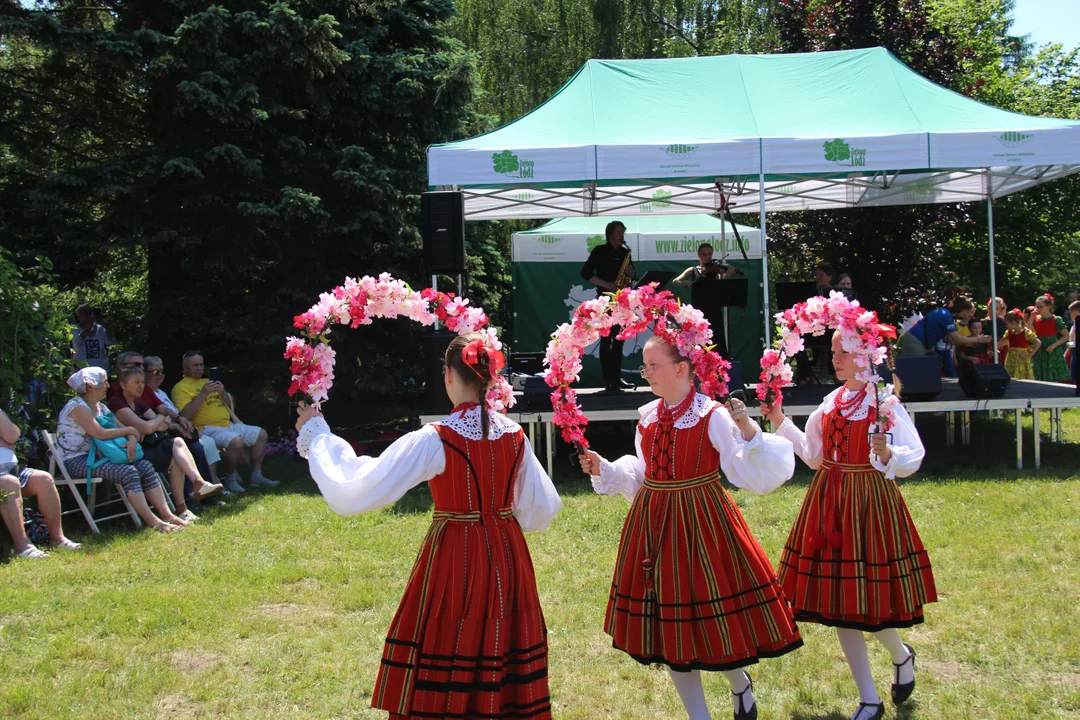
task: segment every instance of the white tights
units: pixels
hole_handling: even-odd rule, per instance
[[[699,670],[694,670],[687,672],[679,672],[671,669],[670,675],[690,720],[712,720],[708,711]],[[723,674],[730,684],[733,693],[743,692],[749,687],[748,676],[742,669],[723,671]],[[745,703],[745,709],[749,710],[755,703],[752,690],[742,696]],[[739,698],[734,698],[736,704]]]
[[[861,703],[876,704],[882,702],[873,681],[867,653],[865,637],[862,631],[850,629],[837,628],[837,636],[859,691]],[[901,664],[909,657],[909,653],[895,629],[886,629],[871,634],[889,651],[894,664]],[[900,672],[899,683],[907,683],[913,679],[913,665],[909,663],[898,669]]]

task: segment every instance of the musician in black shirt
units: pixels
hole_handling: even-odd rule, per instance
[[[621,221],[611,221],[606,227],[605,232],[606,242],[592,250],[581,271],[582,278],[597,286],[597,297],[606,292],[617,291],[620,271],[626,261],[626,268],[622,275],[626,283],[635,277],[635,272],[632,262],[628,261],[630,250],[625,246],[624,239],[626,227]],[[623,342],[615,339],[621,328],[613,327],[609,335],[600,339],[600,360],[605,388],[609,391],[619,391],[624,388],[634,387],[633,383],[621,379],[621,366]]]
[[[728,357],[723,316],[723,308],[714,304],[710,299],[713,284],[735,275],[736,270],[733,266],[713,260],[714,248],[710,243],[703,243],[698,247],[699,266],[689,267],[673,280],[673,284],[691,289],[691,304],[703,313],[713,332],[712,344],[716,345],[716,351],[723,357]]]

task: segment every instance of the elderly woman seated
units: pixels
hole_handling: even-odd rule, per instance
[[[208,482],[203,477],[185,439],[180,436],[181,428],[172,422],[168,416],[156,413],[141,399],[145,390],[145,375],[143,369],[138,367],[130,367],[119,372],[118,379],[121,390],[109,403],[109,409],[114,412],[118,423],[138,430],[144,453],[144,458],[150,461],[158,472],[169,473],[171,491],[178,517],[191,523],[199,518],[186,507],[184,488],[185,475],[191,479],[195,499],[200,500],[222,493],[223,486]],[[203,452],[197,442],[192,442],[196,452]],[[168,434],[171,429],[176,437]]]
[[[17,458],[14,452],[14,445],[21,435],[20,429],[0,409],[0,514],[12,537],[17,557],[35,559],[49,557],[47,553],[36,547],[27,536],[24,524],[22,501],[23,496],[36,497],[39,510],[49,531],[49,548],[79,549],[81,545],[73,542],[65,536],[61,521],[61,503],[52,476],[46,472],[29,468],[19,471]]]
[[[145,459],[135,461],[139,432],[135,427],[104,428],[97,420],[109,413],[102,403],[108,390],[107,372],[103,369],[91,367],[78,370],[66,382],[79,396],[69,400],[60,412],[57,429],[57,455],[73,477],[86,477],[92,439],[104,441],[127,437],[125,446],[129,463],[105,462],[92,468],[93,475],[121,485],[129,502],[148,527],[163,532],[177,531],[190,523],[177,516],[170,510],[153,465]],[[158,511],[156,516],[150,505]]]

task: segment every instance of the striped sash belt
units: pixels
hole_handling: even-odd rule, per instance
[[[491,524],[509,519],[513,513],[512,508],[505,508],[495,511],[480,511],[460,512],[444,511],[436,510],[433,514],[433,521],[443,521],[465,523],[474,523]]]
[[[821,509],[818,528],[808,529],[804,542],[804,552],[810,556],[826,548],[839,549],[844,545],[841,531],[842,521],[841,495],[843,488],[843,478],[845,474],[864,474],[877,472],[870,463],[843,463],[824,459],[821,466],[827,472],[823,503]]]
[[[718,471],[713,472],[694,478],[677,481],[659,481],[646,477],[644,481],[644,487],[658,491],[683,491],[705,486],[720,479],[720,475]]]

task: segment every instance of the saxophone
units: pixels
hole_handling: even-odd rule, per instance
[[[615,281],[617,291],[621,290],[631,285],[633,278],[629,270],[631,255],[629,247],[619,270],[618,274]]]

